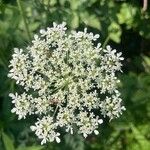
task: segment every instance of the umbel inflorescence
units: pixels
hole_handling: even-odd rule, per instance
[[[119,81],[116,76],[116,72],[121,71],[121,67],[122,65],[120,61],[123,60],[121,53],[117,53],[116,50],[112,50],[110,46],[106,46],[106,48],[102,48],[100,43],[95,44],[99,36],[98,34],[88,33],[86,28],[83,32],[70,31],[72,32],[67,33],[65,23],[59,24],[53,23],[53,27],[49,27],[45,30],[40,30],[39,35],[35,35],[31,45],[24,49],[15,48],[9,66],[10,70],[8,76],[16,81],[16,83],[24,88],[24,92],[22,94],[14,93],[16,94],[11,93],[10,96],[14,105],[12,112],[17,114],[19,119],[26,118],[27,115],[35,115],[37,118],[35,125],[31,126],[31,130],[35,132],[39,139],[41,139],[41,144],[54,141],[60,142],[60,128],[64,128],[66,132],[73,134],[74,132],[74,127],[76,128],[78,133],[82,134],[86,138],[88,135],[93,133],[98,134],[98,126],[103,123],[102,117],[107,117],[111,119],[119,117],[125,107],[121,105],[122,100],[119,92],[117,89],[117,85]]]

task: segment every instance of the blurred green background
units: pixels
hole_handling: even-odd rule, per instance
[[[143,0],[0,0],[0,150],[150,150],[150,1],[147,0],[148,7],[143,9]],[[30,44],[33,36],[39,29],[51,26],[53,21],[60,23],[66,21],[69,29],[81,30],[85,27],[88,27],[88,31],[100,34],[100,42],[105,45],[109,44],[114,48],[122,52],[125,59],[123,63],[123,74],[119,75],[121,82],[119,89],[120,89],[126,110],[120,118],[104,124],[99,128],[100,134],[99,136],[92,135],[85,139],[78,135],[70,135],[64,134],[61,144],[49,143],[44,146],[40,146],[40,142],[38,140],[30,130],[29,127],[33,122],[33,118],[29,118],[25,120],[18,121],[16,116],[10,112],[12,106],[11,101],[8,96],[9,92],[17,91],[17,87],[14,82],[7,77],[9,61],[13,52],[13,47],[25,47]]]

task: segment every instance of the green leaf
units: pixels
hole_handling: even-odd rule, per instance
[[[78,7],[79,7],[81,2],[76,0],[69,0],[71,9],[74,10],[78,9]]]
[[[43,148],[43,146],[38,145],[36,146],[30,146],[28,147],[20,146],[16,149],[18,150],[42,150]]]
[[[150,73],[150,57],[144,56],[143,57],[143,65],[145,69],[146,72]]]
[[[150,143],[140,131],[132,124],[131,127],[133,133],[135,137],[135,138],[140,146],[141,149],[144,150],[149,150],[150,146]]]
[[[117,15],[119,23],[122,24],[128,24],[126,25],[130,28],[133,24],[134,18],[137,12],[136,8],[128,4],[125,3],[121,5],[120,11]]]
[[[92,14],[92,15],[86,12],[82,13],[81,14],[81,18],[84,23],[89,26],[97,29],[100,30],[101,28],[100,20],[96,15]]]
[[[36,22],[29,24],[29,27],[30,31],[34,31],[39,27],[40,23],[39,22]]]
[[[109,26],[108,28],[109,38],[113,41],[117,43],[119,43],[121,39],[121,36],[122,32],[120,27],[116,22],[112,22]]]
[[[5,149],[8,150],[15,150],[14,146],[13,141],[8,135],[3,132],[2,135],[2,137]]]
[[[71,23],[70,23],[72,28],[76,28],[79,27],[79,18],[76,12],[73,12],[72,16],[71,17]]]

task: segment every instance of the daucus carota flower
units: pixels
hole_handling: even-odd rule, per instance
[[[78,129],[78,133],[82,134],[85,138],[90,134],[99,134],[98,128],[103,122],[102,117],[108,117],[111,121],[111,119],[119,117],[125,107],[121,105],[122,99],[120,98],[120,94],[117,89],[117,85],[119,81],[115,73],[121,71],[121,60],[123,60],[121,53],[117,53],[116,50],[112,50],[110,46],[106,46],[106,48],[102,48],[100,43],[95,44],[99,36],[98,34],[88,33],[86,28],[82,33],[81,31],[77,32],[76,31],[66,32],[66,28],[65,23],[59,24],[54,23],[53,27],[49,27],[45,30],[40,30],[39,35],[35,35],[31,45],[24,49],[15,48],[9,66],[10,70],[8,76],[16,81],[16,83],[24,88],[23,94],[15,93],[16,94],[11,93],[10,96],[13,100],[14,107],[11,112],[18,114],[18,119],[26,118],[28,114],[38,116],[36,124],[31,126],[31,130],[35,132],[39,139],[41,139],[41,145],[49,141],[53,141],[60,142],[60,135],[59,128],[65,128],[65,131],[74,134],[74,127]]]

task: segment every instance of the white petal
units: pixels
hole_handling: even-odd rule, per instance
[[[100,118],[98,121],[99,124],[102,124],[103,122],[102,118],[101,120]]]
[[[86,139],[87,135],[87,134],[83,133],[83,135]]]
[[[36,127],[34,126],[30,126],[30,129],[33,131],[37,130],[36,129]]]
[[[99,133],[99,131],[98,130],[94,130],[95,135],[98,135]]]
[[[46,139],[44,139],[41,141],[41,145],[45,144],[46,143]]]
[[[13,113],[17,112],[16,111],[16,108],[14,108],[10,111]]]
[[[56,142],[59,143],[60,143],[60,138],[56,137]]]
[[[73,133],[73,129],[71,127],[70,132],[72,135]]]

